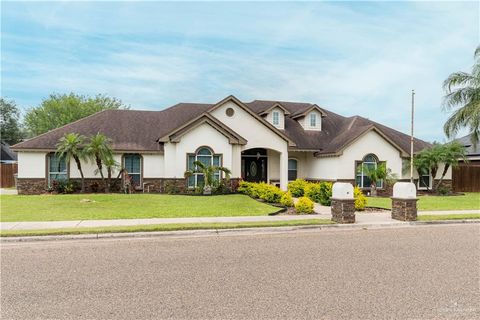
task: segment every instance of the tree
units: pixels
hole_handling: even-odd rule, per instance
[[[471,138],[472,144],[475,145],[480,139],[480,45],[475,51],[474,57],[475,62],[471,73],[463,72],[456,72],[450,75],[444,82],[443,86],[446,93],[443,106],[444,110],[449,111],[453,111],[453,113],[448,119],[444,126],[445,133],[449,138],[453,136],[462,128],[468,128]]]
[[[113,157],[108,158],[103,161],[107,171],[107,187],[105,193],[109,193],[112,186],[112,174],[114,170],[119,170],[118,176],[117,177],[115,181],[119,179],[124,170],[120,165],[119,163],[115,161]]]
[[[229,179],[231,172],[228,168],[219,166],[214,166],[206,165],[200,161],[196,161],[193,163],[196,169],[191,170],[187,170],[184,175],[186,179],[187,178],[197,173],[200,173],[204,175],[204,194],[211,194],[211,188],[214,184],[215,179],[214,178],[215,172],[219,171],[224,172],[227,180]]]
[[[121,100],[103,95],[98,95],[92,98],[87,96],[71,93],[69,94],[52,94],[37,107],[30,109],[25,116],[25,125],[31,135],[38,135],[93,114],[102,110],[119,109],[128,109],[129,107],[124,105]]]
[[[98,133],[90,138],[90,143],[86,146],[85,151],[86,155],[93,160],[96,164],[98,169],[96,172],[100,173],[101,178],[107,193],[109,192],[109,186],[105,180],[102,167],[104,166],[101,164],[106,162],[113,157],[113,152],[111,146],[111,140],[104,135],[99,133]]]
[[[71,158],[73,158],[76,164],[81,176],[81,193],[85,192],[84,176],[81,165],[81,160],[86,160],[86,155],[84,147],[85,137],[76,133],[70,133],[64,135],[59,141],[56,146],[57,148],[56,152],[59,157],[65,157],[68,166]]]
[[[15,144],[21,141],[23,137],[23,132],[21,128],[20,121],[20,113],[18,108],[13,100],[9,101],[5,100],[4,98],[0,98],[0,127],[1,131],[0,134],[1,140],[6,142],[11,145]]]
[[[387,168],[385,163],[380,163],[379,165],[375,166],[371,166],[367,164],[362,164],[358,166],[357,171],[357,172],[361,173],[363,168],[363,173],[370,179],[371,183],[371,196],[373,197],[377,196],[377,182],[384,179],[388,178],[395,179],[388,174],[392,172]]]
[[[441,152],[441,161],[444,165],[443,171],[441,177],[438,182],[434,188],[435,192],[439,188],[445,177],[449,169],[450,168],[454,168],[458,167],[459,160],[464,160],[462,161],[467,162],[465,146],[455,141],[450,143],[443,145]]]
[[[427,173],[431,175],[434,180],[442,163],[444,165],[441,176],[438,182],[432,184],[432,191],[437,191],[450,167],[454,168],[457,166],[460,159],[466,160],[466,151],[463,145],[457,142],[452,142],[447,144],[442,144],[434,143],[432,147],[423,150],[414,156],[414,166],[418,173],[419,177]]]

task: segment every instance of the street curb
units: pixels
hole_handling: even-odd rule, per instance
[[[0,243],[30,242],[47,241],[77,240],[115,239],[162,237],[181,237],[204,236],[211,236],[251,234],[267,234],[293,232],[297,231],[332,230],[340,231],[377,229],[400,228],[405,228],[418,226],[447,225],[480,224],[480,219],[465,219],[461,220],[418,221],[391,223],[367,224],[347,224],[313,225],[282,227],[261,227],[221,229],[209,229],[166,231],[136,232],[114,233],[79,234],[65,235],[25,236],[15,237],[0,237]]]

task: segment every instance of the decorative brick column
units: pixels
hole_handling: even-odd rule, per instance
[[[414,184],[409,182],[396,182],[393,188],[392,207],[391,213],[392,219],[403,221],[417,221],[417,205],[416,188]]]
[[[353,188],[352,184],[348,183],[337,182],[333,184],[332,192],[331,207],[332,221],[339,223],[355,223],[355,206],[353,194]]]
[[[392,198],[392,209],[391,214],[393,219],[404,221],[417,221],[417,204],[418,198]]]
[[[332,221],[339,223],[355,223],[355,208],[354,199],[337,199],[331,198],[331,207]]]

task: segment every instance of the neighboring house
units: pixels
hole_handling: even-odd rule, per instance
[[[6,143],[2,141],[0,143],[0,163],[16,163],[17,161],[17,156],[16,152],[12,151],[7,143]]]
[[[298,178],[321,181],[347,181],[358,185],[368,191],[370,184],[367,177],[357,171],[357,167],[363,162],[375,166],[382,162],[402,179],[409,178],[404,166],[410,150],[410,137],[393,129],[358,116],[344,117],[324,109],[315,104],[257,100],[247,103],[242,102],[232,95],[214,104],[180,103],[162,111],[115,110],[103,111],[13,146],[18,153],[19,165],[18,188],[20,193],[30,194],[43,192],[53,180],[65,178],[78,179],[80,175],[73,160],[68,167],[64,161],[55,156],[55,145],[64,134],[74,132],[88,136],[101,132],[112,139],[116,160],[123,165],[140,188],[146,183],[152,184],[150,191],[164,192],[167,184],[175,184],[179,189],[192,188],[202,183],[203,177],[199,174],[184,180],[184,172],[192,167],[195,160],[214,165],[221,165],[232,170],[232,180],[263,181],[275,184],[286,190],[288,181]],[[94,174],[96,168],[93,163],[83,163],[87,185],[100,177]],[[431,145],[415,138],[414,147],[415,153]],[[387,192],[385,183],[379,181],[380,192]],[[431,177],[424,181],[431,183]]]
[[[471,143],[470,135],[466,136],[455,140],[465,146],[467,162],[461,161],[458,167],[453,170],[452,175],[452,182],[453,190],[459,192],[480,192],[480,141],[475,145]]]
[[[11,150],[9,144],[0,140],[0,187],[3,188],[15,187],[15,175],[17,172],[17,154]]]

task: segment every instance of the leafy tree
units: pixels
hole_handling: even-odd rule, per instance
[[[20,123],[20,113],[14,101],[8,101],[3,98],[0,98],[0,127],[1,131],[0,134],[1,140],[6,142],[11,145],[15,144],[21,141],[23,137],[23,132]]]
[[[188,170],[184,173],[185,179],[197,173],[200,173],[204,175],[204,192],[206,195],[214,184],[215,179],[214,178],[215,172],[220,171],[225,173],[226,179],[229,179],[231,172],[228,168],[219,166],[214,166],[206,165],[198,160],[193,163],[196,168],[192,170]]]
[[[449,138],[453,136],[462,128],[467,128],[471,133],[471,141],[474,146],[480,139],[480,45],[475,51],[474,57],[475,62],[471,73],[463,72],[456,72],[452,74],[445,80],[443,85],[446,95],[444,98],[444,110],[449,111],[454,111],[445,124],[444,129],[445,133]]]
[[[104,135],[99,133],[98,133],[90,138],[90,143],[86,146],[85,150],[87,157],[91,158],[96,164],[98,169],[96,172],[101,174],[100,175],[103,183],[105,187],[105,190],[108,194],[109,190],[109,186],[105,179],[102,168],[103,168],[103,163],[112,158],[113,158],[113,152],[111,146],[111,140]]]
[[[124,105],[121,100],[103,95],[99,95],[92,97],[71,93],[69,94],[52,94],[37,107],[30,109],[25,116],[25,125],[31,135],[38,135],[93,114],[100,111],[114,109],[128,109],[129,107]]]
[[[61,157],[65,157],[68,166],[71,158],[73,158],[76,164],[81,176],[81,189],[82,193],[85,192],[84,176],[81,165],[81,160],[86,160],[86,155],[84,147],[85,136],[74,133],[70,133],[64,135],[59,141],[56,146],[57,148],[56,154]]]
[[[366,164],[362,164],[357,167],[357,172],[362,172],[362,168],[364,174],[370,179],[371,183],[371,196],[373,197],[377,196],[377,182],[385,179],[389,178],[389,180],[394,178],[391,174],[391,170],[387,169],[386,165],[385,163],[381,163],[376,166],[370,166]]]
[[[118,170],[119,172],[116,179],[114,183],[120,178],[124,170],[120,165],[119,163],[114,160],[113,156],[104,160],[104,164],[106,168],[107,172],[107,184],[106,193],[109,193],[112,186],[112,174],[114,170]]]

